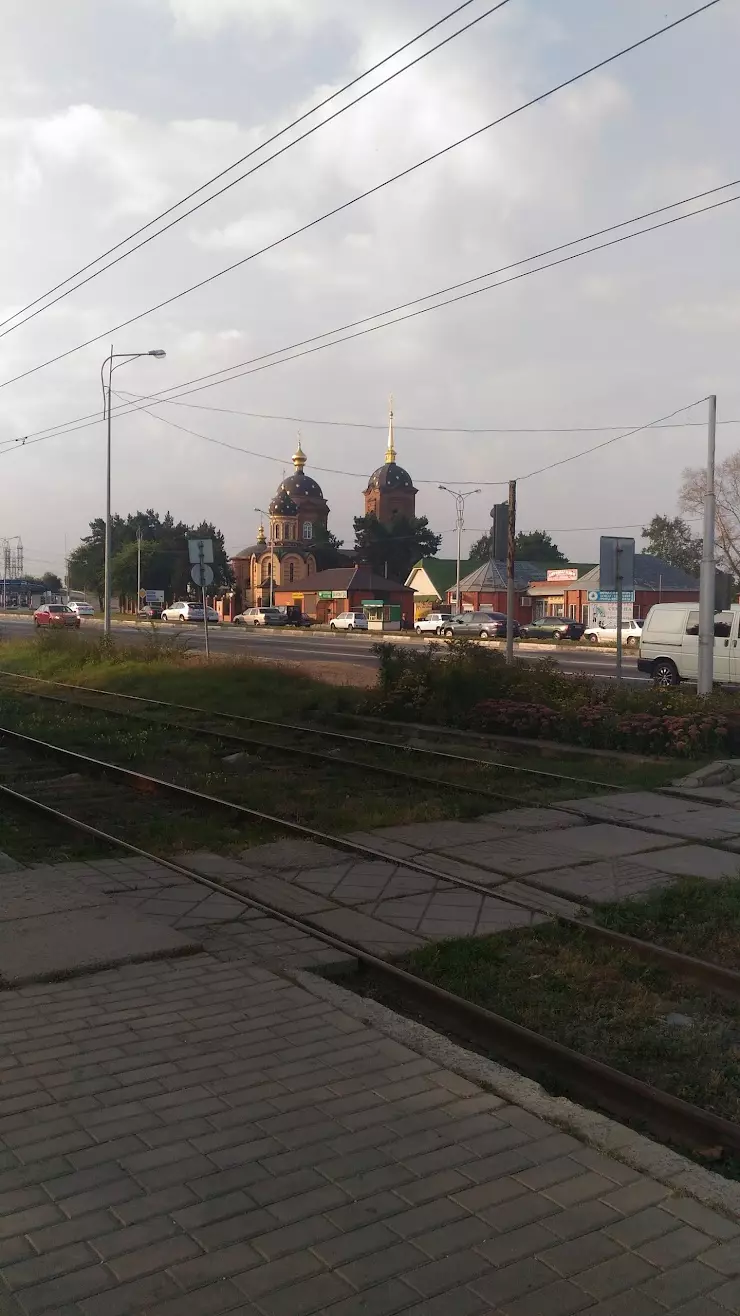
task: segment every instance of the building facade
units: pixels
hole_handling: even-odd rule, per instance
[[[304,472],[307,460],[300,442],[293,456],[294,474],[282,481],[269,505],[267,534],[263,522],[258,527],[256,542],[242,550],[231,561],[242,607],[266,605],[274,600],[276,590],[294,587],[300,591],[308,578],[320,570],[327,553],[329,507],[318,483]]]

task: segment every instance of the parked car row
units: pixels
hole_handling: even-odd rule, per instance
[[[507,620],[504,613],[485,611],[467,611],[453,616],[446,613],[434,612],[414,623],[417,635],[431,634],[447,638],[460,635],[483,639],[505,638],[507,631]],[[593,644],[617,641],[617,629],[602,624],[586,628],[582,622],[562,616],[547,615],[524,624],[514,621],[513,626],[514,638],[526,640],[537,639],[549,639],[578,641],[582,638]],[[636,647],[639,643],[643,623],[639,618],[624,622],[622,629],[623,643],[629,647]]]

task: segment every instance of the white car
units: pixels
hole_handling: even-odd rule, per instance
[[[617,637],[617,630],[616,625],[610,626],[600,624],[586,628],[582,637],[591,644],[602,642],[616,643]],[[622,624],[622,641],[625,646],[635,648],[639,645],[643,624],[642,619],[633,619]]]
[[[263,607],[253,607],[236,616],[233,620],[235,625],[251,626],[255,627],[262,626],[283,626],[287,624],[287,616],[283,611],[273,606],[265,606]]]
[[[185,601],[176,601],[161,612],[161,620],[165,622],[174,622],[203,621],[204,617],[202,604]],[[220,619],[215,610],[208,606],[207,613],[208,624],[218,624]]]
[[[67,605],[71,611],[75,613],[80,617],[92,617],[96,614],[94,608],[87,601],[70,601]]]
[[[349,631],[360,630],[368,631],[368,621],[366,615],[361,611],[348,611],[340,614],[330,622],[330,628],[332,631],[341,630]]]
[[[433,612],[415,622],[415,630],[417,634],[439,634],[443,625],[450,620],[451,613]]]

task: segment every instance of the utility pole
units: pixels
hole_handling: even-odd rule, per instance
[[[141,557],[142,531],[140,527],[137,531],[137,586],[136,611],[138,614],[138,610],[141,605]]]
[[[616,624],[617,631],[616,642],[616,682],[622,682],[623,639],[622,635],[623,617],[623,585],[622,556],[623,550],[619,541],[617,541],[616,554]]]
[[[456,615],[462,611],[460,599],[461,553],[461,536],[464,525],[465,500],[470,496],[481,492],[480,488],[464,492],[452,489],[439,484],[440,490],[450,493],[455,500],[456,514],[457,544],[456,567],[455,610]]]
[[[716,395],[711,395],[708,400],[708,429],[707,462],[704,504],[703,548],[700,577],[698,664],[697,694],[702,695],[711,695],[713,684],[715,585],[715,518],[716,514],[715,479]]]
[[[508,532],[507,555],[507,596],[506,657],[507,663],[512,663],[514,658],[514,633],[515,590],[516,498],[516,481],[510,481],[508,496]]]

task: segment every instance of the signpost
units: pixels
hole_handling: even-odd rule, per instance
[[[214,560],[213,540],[205,539],[188,539],[189,561],[194,564],[191,571],[191,576],[195,583],[200,585],[202,597],[206,660],[210,658],[208,626],[208,614],[206,596],[206,587],[212,584],[214,579],[212,564]]]
[[[623,602],[626,592],[631,595],[630,601],[634,603],[634,564],[635,542],[634,538],[611,536],[600,536],[599,596],[601,601],[602,594],[615,594],[616,608],[617,651],[616,656],[616,679],[619,683],[622,679],[622,649]]]

